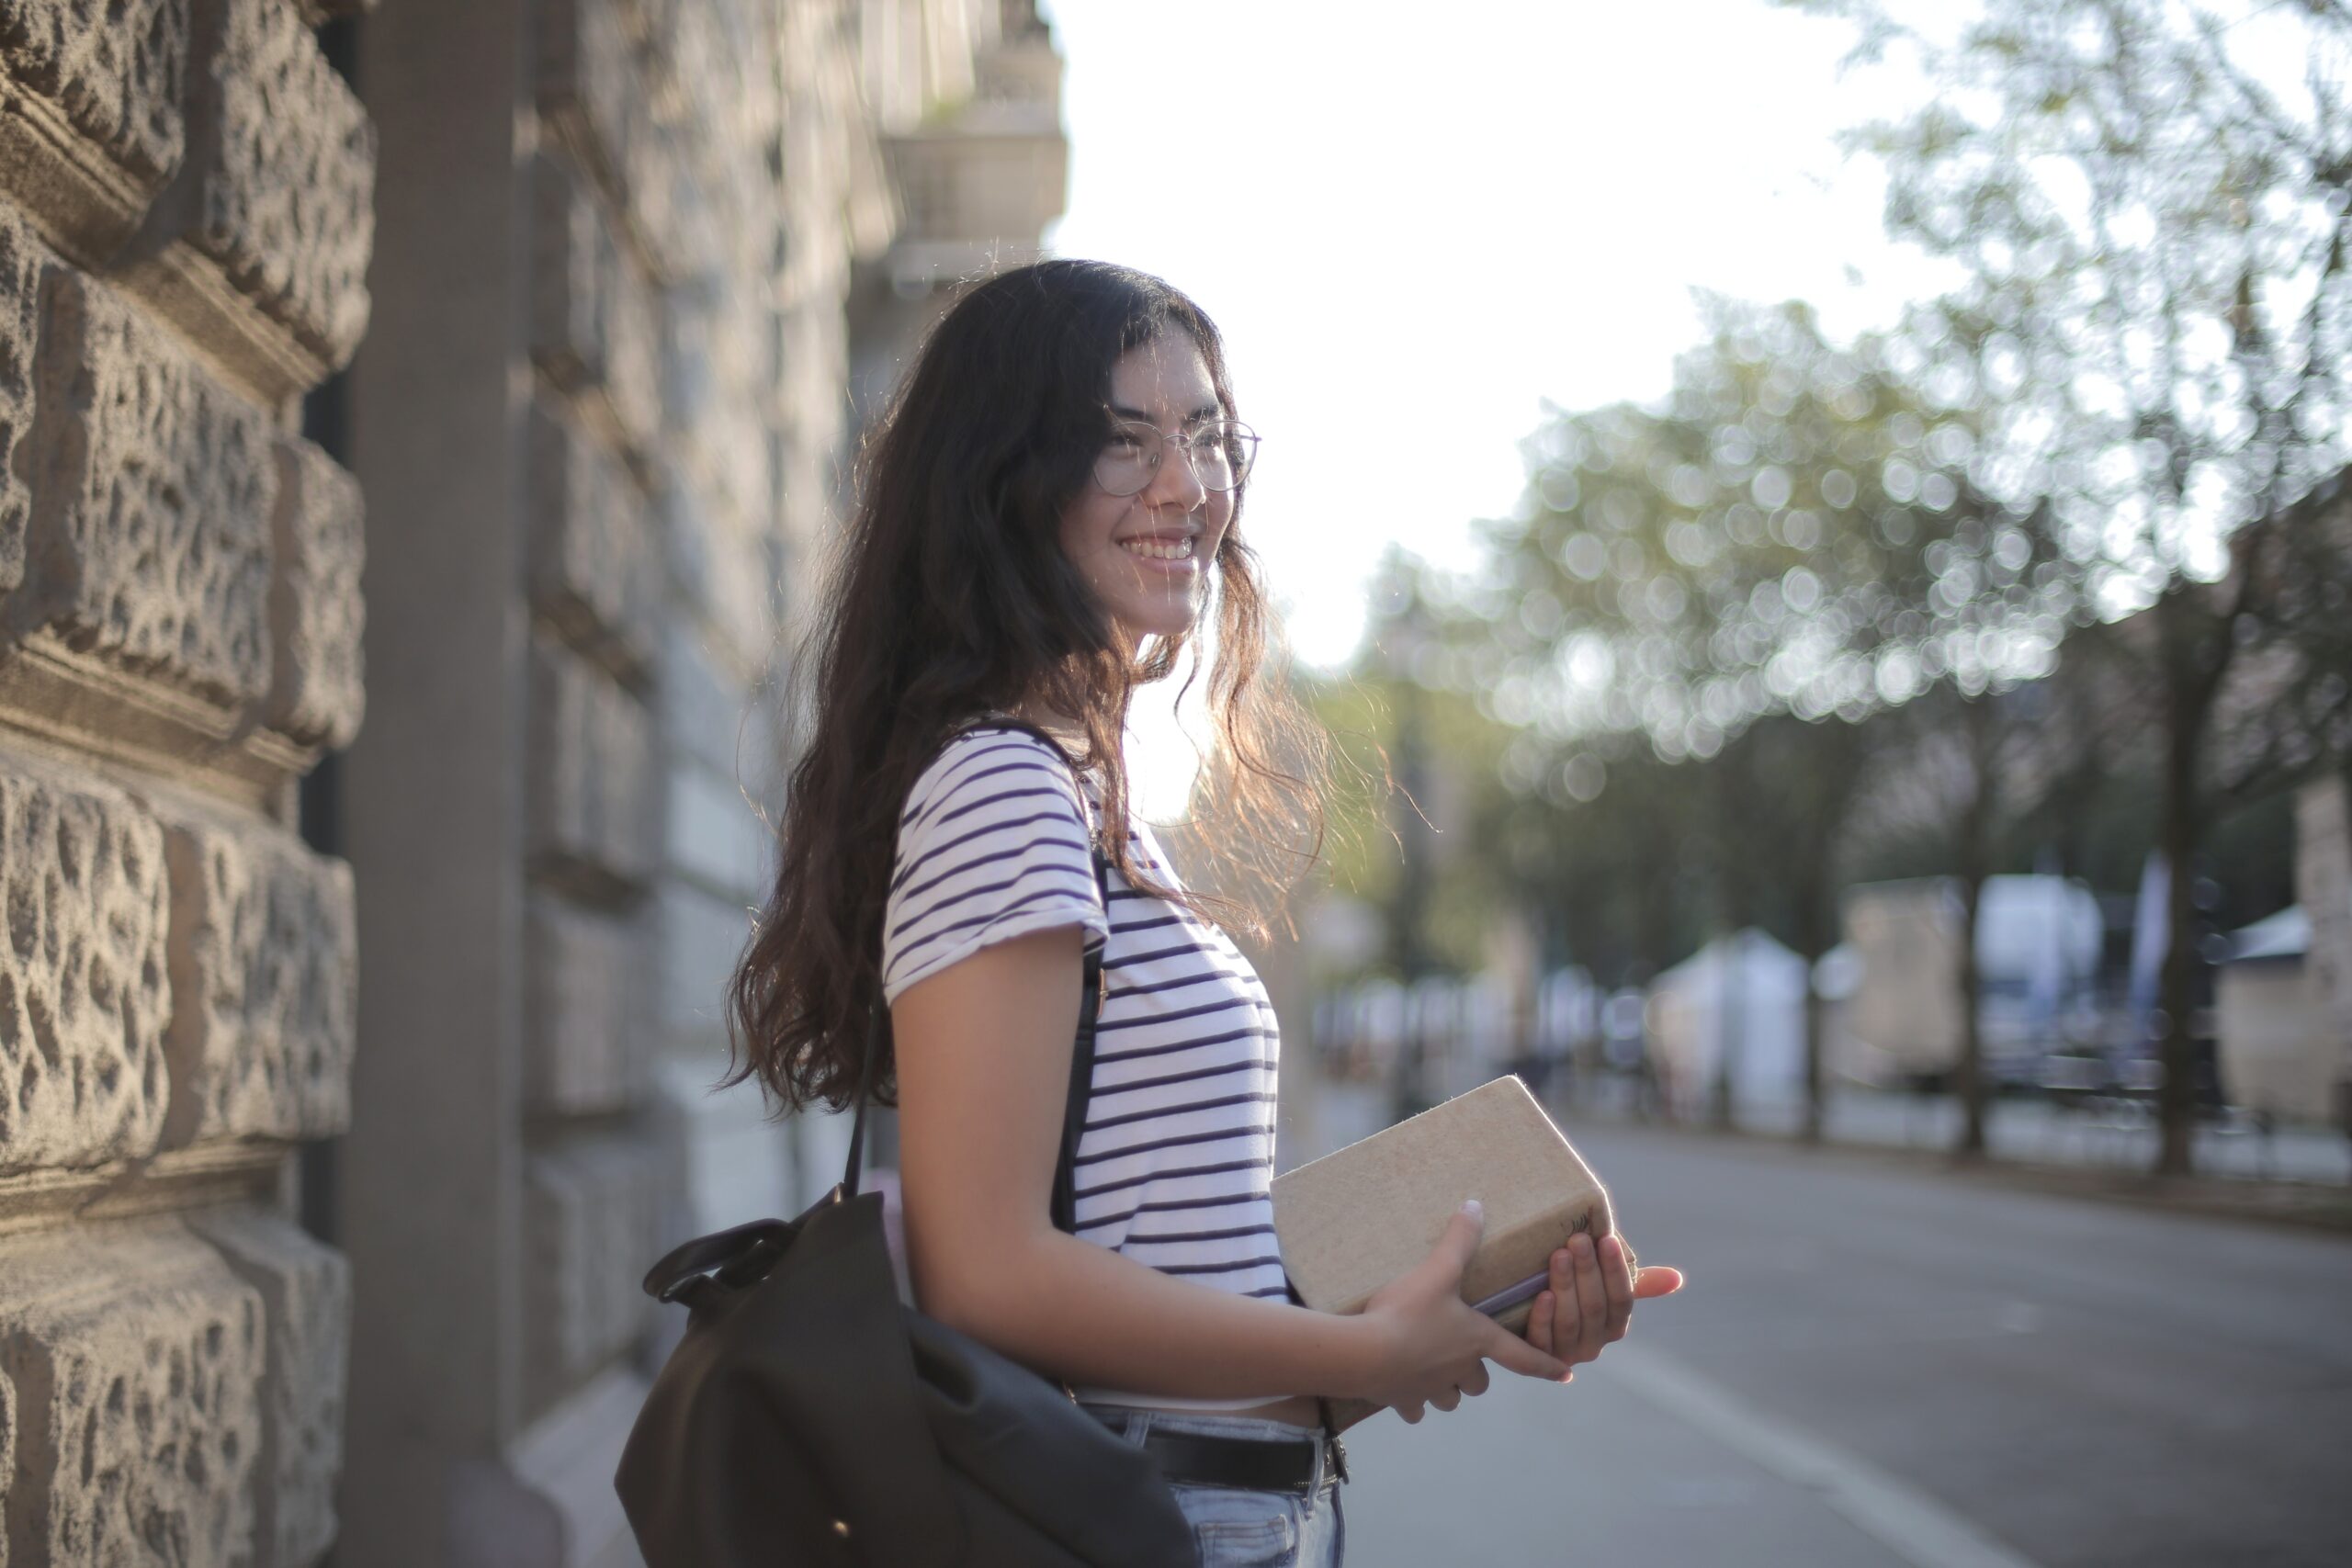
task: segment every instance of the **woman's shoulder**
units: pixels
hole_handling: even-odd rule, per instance
[[[988,946],[1031,931],[1062,926],[1081,927],[1091,945],[1102,942],[1108,920],[1091,860],[1091,821],[1068,763],[1051,743],[1016,728],[979,728],[951,738],[917,782],[900,821],[884,931],[885,995],[893,999],[910,985]]]
[[[1082,793],[1067,754],[1046,738],[1024,726],[999,720],[981,720],[953,734],[941,747],[910,787],[900,819],[901,830],[926,824],[949,812],[969,812],[1022,802],[1057,799],[1068,804],[1082,819],[1086,815]]]

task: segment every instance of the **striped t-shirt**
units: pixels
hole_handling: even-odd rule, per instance
[[[882,950],[886,999],[987,946],[1032,932],[1076,924],[1102,956],[1106,986],[1099,1011],[1091,1092],[1073,1170],[1077,1235],[1166,1272],[1238,1294],[1281,1299],[1288,1294],[1271,1213],[1278,1039],[1274,1011],[1252,967],[1223,933],[1173,903],[1138,892],[1114,867],[1108,871],[1108,912],[1094,878],[1090,843],[1098,802],[1057,751],[1025,731],[982,728],[954,738],[914,784],[901,817]],[[1139,822],[1129,831],[1130,857],[1151,879],[1176,887],[1160,848]]]

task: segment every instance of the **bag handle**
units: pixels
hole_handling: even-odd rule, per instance
[[[1102,946],[1084,953],[1080,1018],[1076,1030],[1050,1204],[1051,1220],[1057,1230],[1076,1234],[1074,1165],[1091,1094],[1097,1022],[1103,987]],[[872,1077],[880,1044],[884,1007],[878,994],[870,1008],[861,1060],[853,1130],[841,1190],[844,1199],[858,1196]],[[1108,863],[1096,833],[1089,838],[1095,883],[1109,923]],[[974,728],[1003,728],[1027,732],[1065,756],[1058,743],[1042,729],[1021,721],[1006,719]]]

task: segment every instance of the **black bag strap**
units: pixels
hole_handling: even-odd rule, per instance
[[[1059,1231],[1075,1234],[1075,1162],[1091,1095],[1096,1030],[1102,988],[1102,947],[1095,947],[1084,953],[1080,1016],[1075,1034],[1050,1204],[1051,1221]],[[878,995],[870,1008],[861,1060],[853,1130],[841,1190],[844,1199],[858,1195],[872,1078],[880,1047],[885,1009]],[[1089,836],[1094,878],[1109,922],[1108,863],[1101,846],[1099,829]],[[1037,727],[1014,719],[992,719],[973,728],[1009,728],[1031,734],[1068,760],[1058,742]]]

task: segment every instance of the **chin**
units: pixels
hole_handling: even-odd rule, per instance
[[[1139,639],[1145,637],[1170,638],[1186,637],[1199,626],[1200,615],[1197,606],[1176,611],[1161,605],[1149,608],[1114,612],[1114,618],[1130,636]]]

